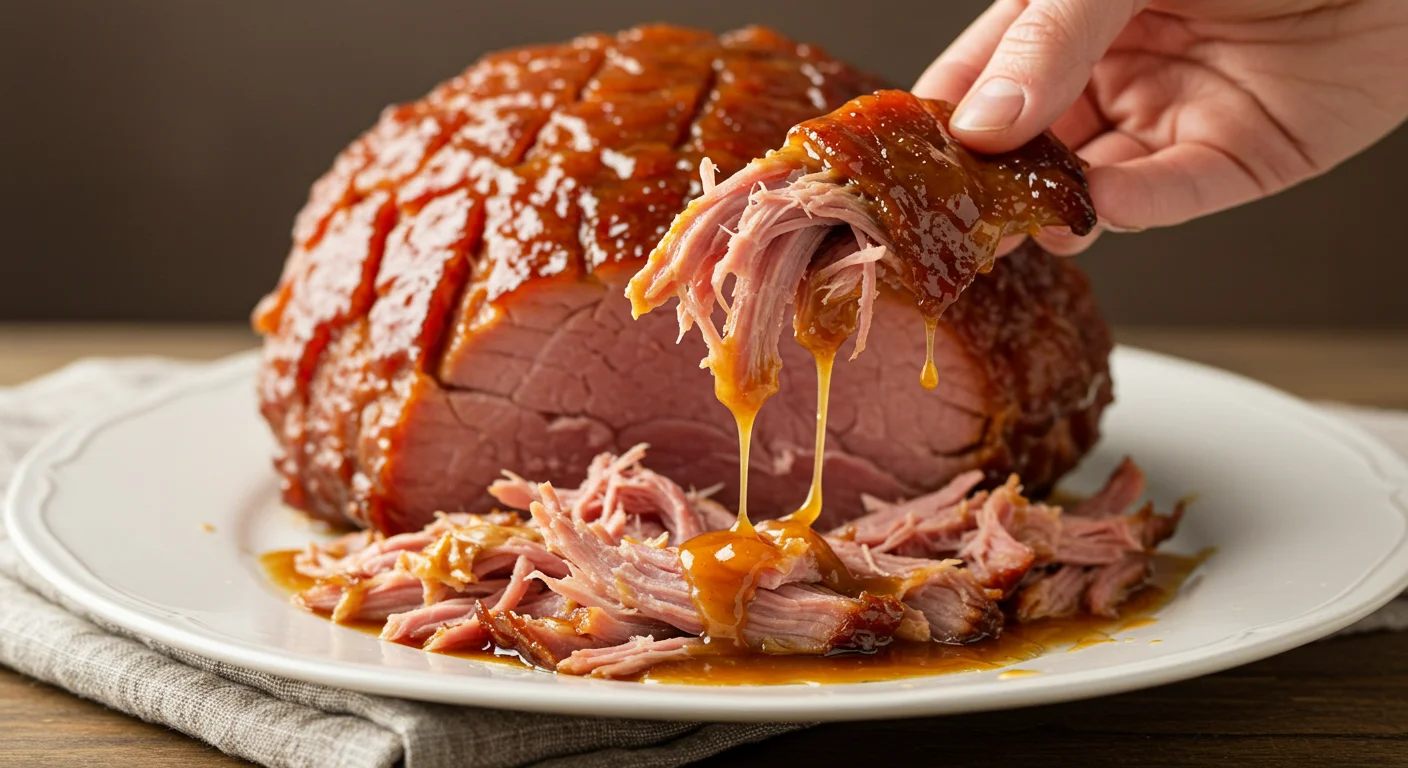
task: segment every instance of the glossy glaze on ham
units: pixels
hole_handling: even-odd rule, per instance
[[[696,171],[708,156],[722,184],[786,139],[788,129],[883,85],[818,50],[755,27],[721,36],[669,27],[647,27],[488,56],[420,101],[388,109],[375,127],[340,154],[295,221],[294,246],[279,284],[255,311],[254,325],[266,337],[258,398],[280,446],[276,462],[287,503],[317,516],[393,533],[420,530],[436,513],[486,512],[493,503],[484,491],[504,469],[569,488],[582,482],[595,455],[649,442],[654,469],[686,489],[725,483],[713,498],[732,508],[738,472],[734,425],[710,394],[713,382],[696,367],[706,348],[693,336],[676,343],[675,319],[656,313],[633,323],[622,290],[689,200],[703,192]],[[1110,337],[1078,267],[1029,247],[994,264],[945,313],[937,331],[938,390],[914,387],[915,359],[923,359],[924,319],[912,306],[880,295],[871,314],[867,354],[835,370],[828,446],[825,526],[862,514],[862,493],[888,499],[920,495],[971,469],[995,486],[1016,470],[1033,491],[1051,486],[1097,440],[1099,414],[1112,397],[1106,368]],[[759,418],[754,439],[751,506],[761,517],[791,511],[808,492],[815,408],[808,353],[786,343],[780,393]]]

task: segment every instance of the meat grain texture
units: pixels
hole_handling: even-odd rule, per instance
[[[286,503],[322,518],[394,533],[419,530],[438,512],[480,514],[495,503],[485,491],[503,469],[568,488],[580,484],[594,455],[649,443],[653,468],[688,489],[724,484],[713,499],[735,506],[738,453],[732,417],[714,398],[711,376],[697,367],[707,350],[694,335],[679,340],[675,318],[659,311],[634,322],[622,289],[688,202],[703,191],[695,173],[706,156],[725,178],[784,142],[788,129],[884,84],[814,48],[755,27],[723,35],[656,26],[489,55],[421,100],[385,110],[378,124],[340,154],[295,221],[293,247],[278,285],[256,308],[253,325],[266,337],[258,384],[261,409],[280,445],[276,462]],[[1026,246],[975,280],[942,317],[934,350],[941,384],[928,392],[916,382],[925,344],[924,319],[912,303],[883,292],[874,308],[866,354],[837,366],[833,379],[826,465],[827,526],[862,514],[862,494],[889,500],[933,491],[969,469],[994,486],[1015,471],[1038,494],[1074,465],[1097,438],[1100,412],[1112,400],[1107,361],[1112,340],[1077,266]],[[762,516],[792,511],[806,495],[811,473],[815,400],[810,353],[786,341],[779,390],[755,424],[750,507]]]

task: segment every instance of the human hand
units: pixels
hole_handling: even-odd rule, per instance
[[[1088,163],[1092,197],[1105,229],[1132,230],[1171,225],[1267,196],[1326,171],[1388,134],[1408,116],[1408,1],[1395,0],[996,0],[926,71],[913,88],[917,95],[959,103],[950,125],[956,138],[979,152],[1012,150],[1049,127]],[[1058,230],[1045,230],[1038,238],[1046,249],[1067,255],[1085,249],[1099,232],[1080,239]]]

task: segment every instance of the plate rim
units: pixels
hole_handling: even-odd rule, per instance
[[[1147,661],[1122,663],[1080,672],[924,687],[918,677],[913,687],[864,692],[867,683],[845,684],[846,696],[836,698],[813,686],[768,686],[772,691],[793,690],[818,694],[786,697],[750,695],[759,688],[661,685],[573,679],[572,684],[548,686],[508,679],[463,677],[424,670],[397,670],[303,654],[287,654],[215,631],[188,619],[184,622],[161,617],[156,609],[98,580],[44,523],[42,511],[54,487],[49,473],[71,463],[98,432],[189,393],[229,384],[251,373],[259,352],[252,349],[174,376],[172,380],[126,402],[77,417],[41,439],[17,464],[4,503],[4,523],[22,561],[56,591],[89,614],[141,637],[202,658],[294,680],[385,696],[433,702],[574,715],[745,722],[883,719],[971,712],[1055,703],[1140,689],[1214,673],[1272,656],[1336,632],[1373,612],[1408,588],[1408,535],[1403,538],[1340,594],[1301,614],[1239,631],[1222,639]],[[1408,520],[1408,462],[1361,428],[1269,385],[1215,367],[1119,344],[1113,354],[1182,367],[1253,392],[1302,416],[1360,456],[1390,489],[1387,502]],[[50,556],[57,552],[79,568],[71,574]]]

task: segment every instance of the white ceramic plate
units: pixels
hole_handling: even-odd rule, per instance
[[[296,679],[414,699],[589,715],[722,720],[858,719],[944,713],[1030,705],[1118,692],[1205,674],[1272,655],[1331,633],[1368,614],[1408,585],[1408,466],[1375,440],[1287,395],[1220,371],[1137,350],[1119,349],[1113,359],[1119,402],[1105,417],[1105,440],[1065,487],[1091,492],[1124,454],[1134,455],[1148,473],[1152,497],[1164,508],[1190,492],[1198,497],[1168,550],[1187,553],[1217,549],[1151,625],[1118,634],[1120,640],[1066,653],[1062,648],[1021,666],[1044,673],[999,680],[997,672],[956,674],[879,683],[735,688],[652,685],[581,679],[419,652],[297,611],[261,575],[256,559],[260,552],[303,544],[313,533],[298,515],[280,506],[269,460],[272,444],[253,397],[254,356],[234,357],[127,407],[76,425],[48,439],[26,459],[9,493],[6,522],[22,557],[48,581],[94,614],[145,636],[200,655]]]

